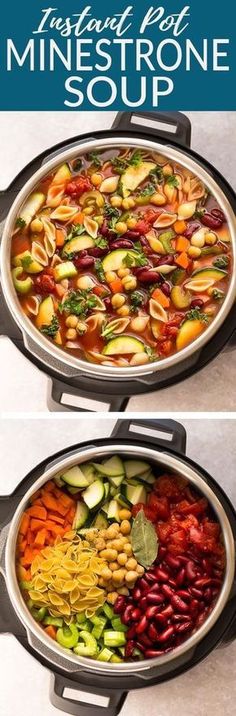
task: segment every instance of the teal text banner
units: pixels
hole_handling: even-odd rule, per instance
[[[41,0],[5,2],[1,11],[0,40],[0,110],[128,110],[141,109],[147,111],[154,109],[165,110],[236,110],[236,45],[235,41],[236,9],[235,0],[224,0],[223,4],[216,0],[191,0],[187,3],[177,0],[166,0],[159,4],[145,0],[137,0],[133,3],[122,0],[92,0],[88,2],[73,0],[49,2]]]

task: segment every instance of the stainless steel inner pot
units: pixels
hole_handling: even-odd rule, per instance
[[[200,350],[215,334],[220,328],[226,318],[236,299],[236,273],[235,269],[236,257],[236,219],[230,203],[212,176],[193,159],[178,149],[149,140],[126,137],[112,137],[104,139],[90,140],[66,150],[55,156],[40,168],[28,181],[19,193],[12,205],[3,230],[1,252],[1,277],[4,296],[8,306],[16,322],[23,334],[25,344],[34,353],[34,346],[45,353],[49,366],[53,359],[60,366],[63,374],[63,367],[76,377],[76,371],[102,378],[129,379],[165,370],[178,364]],[[42,334],[38,330],[22,311],[11,279],[10,260],[11,237],[19,210],[28,196],[35,188],[42,178],[63,162],[70,161],[76,157],[92,151],[96,148],[103,149],[110,147],[140,147],[163,154],[170,160],[178,161],[184,167],[195,173],[205,184],[214,196],[227,218],[232,239],[233,257],[234,264],[228,292],[226,298],[214,320],[204,332],[191,344],[178,353],[147,365],[127,368],[102,366],[79,359],[54,345]]]
[[[124,675],[147,671],[154,666],[170,663],[194,649],[199,642],[206,636],[218,619],[228,600],[233,583],[235,567],[235,548],[233,536],[229,521],[223,507],[211,488],[202,478],[199,472],[191,467],[183,460],[168,453],[146,447],[141,447],[132,443],[124,449],[121,444],[108,445],[86,448],[53,463],[41,476],[27,492],[19,504],[10,525],[6,543],[4,563],[2,567],[6,580],[9,596],[15,611],[26,629],[30,643],[36,643],[37,649],[48,653],[52,664],[54,658],[59,658],[65,670],[76,672],[81,667],[100,673],[114,675]],[[179,647],[162,657],[133,663],[115,664],[103,663],[86,658],[78,657],[57,644],[45,634],[37,623],[32,617],[22,597],[17,580],[15,566],[15,557],[16,543],[19,525],[22,513],[26,507],[29,499],[37,489],[50,479],[72,466],[89,460],[100,459],[116,453],[130,457],[142,458],[185,477],[207,498],[213,509],[215,514],[221,525],[226,553],[226,567],[224,581],[216,605],[202,626]]]

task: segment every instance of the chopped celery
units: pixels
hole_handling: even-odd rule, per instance
[[[81,624],[77,624],[77,628],[80,630],[82,630],[90,632],[92,631],[92,625],[91,623],[87,618],[86,621]]]
[[[77,623],[79,624],[83,624],[87,619],[85,614],[84,612],[82,613],[77,613],[76,618]]]
[[[22,590],[25,590],[30,591],[28,590],[33,589],[33,583],[31,581],[27,581],[23,580],[21,581],[20,582],[20,586]]]
[[[127,626],[122,623],[120,618],[119,616],[115,616],[111,621],[112,627],[114,630],[115,631],[126,632],[128,628]]]
[[[96,639],[100,639],[104,629],[107,622],[107,621],[106,617],[98,616],[94,615],[90,620],[94,626],[91,633]]]
[[[71,623],[70,626],[64,626],[63,628],[59,628],[57,631],[56,638],[59,644],[64,647],[69,649],[73,648],[77,645],[79,637],[79,633],[77,628],[75,624]],[[83,633],[82,631],[81,634]]]
[[[97,658],[100,661],[107,662],[111,660],[114,655],[112,651],[107,648],[103,648],[100,652]]]
[[[58,627],[63,627],[63,619],[59,617],[46,616],[43,621],[44,624],[47,625],[52,625]]]
[[[111,658],[110,657],[110,662],[113,663],[122,663],[123,661],[123,659],[119,656],[117,654],[113,654]]]
[[[103,635],[104,641],[104,645],[108,647],[119,647],[125,645],[126,641],[125,635],[122,631],[105,630]]]
[[[103,611],[107,619],[111,620],[114,616],[114,611],[112,607],[107,603],[104,603],[103,607]]]
[[[31,611],[31,613],[35,620],[41,622],[44,618],[47,612],[47,609],[44,607],[42,607],[39,609],[32,608]]]
[[[74,649],[74,651],[77,655],[87,657],[93,657],[96,655],[97,651],[97,642],[94,636],[90,633],[86,631],[81,631],[79,637],[80,635],[80,639],[82,639],[84,643],[80,641]]]

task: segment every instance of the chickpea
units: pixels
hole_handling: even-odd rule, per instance
[[[122,545],[122,549],[124,546],[125,545],[130,542],[130,537],[128,536],[123,536],[121,533],[120,538],[120,542]]]
[[[114,524],[112,525],[114,530],[116,531],[116,537],[117,535],[118,534],[120,530],[120,526],[118,522],[114,522],[116,523],[112,523]]]
[[[110,199],[111,206],[115,208],[120,208],[122,205],[122,197],[121,197],[118,195],[113,195]]]
[[[69,328],[66,332],[66,336],[67,340],[71,340],[72,341],[76,339],[77,337],[77,333],[75,329],[73,328]]]
[[[90,278],[90,276],[84,275],[85,276],[81,276],[77,279],[76,286],[77,284],[77,288],[84,290],[90,289],[94,286],[94,282],[93,279]]]
[[[166,198],[163,194],[157,192],[153,194],[150,199],[150,203],[157,206],[161,206],[165,204],[166,204],[167,199]]]
[[[113,281],[117,278],[116,273],[113,271],[109,271],[105,273],[105,278],[107,282],[107,283],[111,283]]]
[[[127,224],[125,222],[119,221],[115,224],[115,229],[116,233],[123,235],[127,230]]]
[[[125,579],[126,583],[130,585],[130,584],[135,582],[137,580],[138,576],[137,572],[133,571],[128,571],[125,576]]]
[[[112,604],[113,605],[114,605],[116,601],[118,596],[118,592],[114,591],[112,592],[111,592],[107,595],[107,599],[108,603]]]
[[[99,586],[104,587],[106,586],[106,582],[103,577],[99,577],[98,582]]]
[[[135,229],[137,222],[138,221],[134,218],[130,217],[129,219],[128,217],[126,224],[127,222],[127,228],[131,230],[134,229]]]
[[[143,365],[148,363],[149,362],[149,358],[147,354],[145,353],[141,353],[139,354],[134,354],[131,359],[129,364],[132,365]]]
[[[83,321],[77,321],[76,330],[79,335],[82,335],[86,333],[87,332],[88,328],[87,324],[82,322]]]
[[[117,590],[119,595],[128,596],[129,596],[129,589],[126,587],[121,587]]]
[[[87,206],[87,207],[83,209],[84,216],[85,215],[92,215],[94,210],[93,206]]]
[[[117,560],[118,564],[122,566],[126,565],[126,563],[128,559],[127,555],[123,552],[119,553],[121,554],[118,554]]]
[[[111,302],[114,309],[120,308],[125,302],[125,298],[122,294],[118,293],[114,295],[113,295],[111,299]]]
[[[109,565],[109,567],[111,570],[113,572],[119,569],[119,565],[118,561],[113,561],[115,562],[110,562]]]
[[[106,543],[104,539],[99,537],[96,541],[95,539],[95,546],[98,551],[104,550],[106,547]]]
[[[108,548],[106,548],[100,552],[100,557],[110,562],[116,560],[117,556],[117,550]]]
[[[187,253],[192,258],[199,258],[201,254],[201,249],[199,247],[195,246],[190,246]]]
[[[111,540],[116,538],[117,532],[113,525],[111,525],[107,528],[106,532],[106,536]]]
[[[99,530],[99,538],[105,539],[106,535],[106,529],[101,529],[103,530]]]
[[[102,182],[102,178],[101,174],[95,172],[95,173],[92,174],[90,178],[92,183],[95,187],[100,186],[100,185]]]
[[[127,560],[126,565],[126,569],[129,571],[135,571],[137,567],[137,563],[136,559],[132,558],[131,558]]]
[[[74,314],[73,316],[72,314],[67,317],[65,322],[67,327],[70,328],[76,328],[76,327],[78,323],[78,319]]]
[[[205,244],[205,234],[204,236],[203,233],[201,235],[197,235],[199,236],[193,234],[192,238],[191,239],[191,245],[198,248],[203,248]],[[198,233],[197,231],[196,234]]]
[[[131,273],[129,268],[122,268],[118,269],[117,273],[120,279],[121,277],[121,279],[126,276],[127,276]]]
[[[127,305],[123,305],[122,307],[117,310],[117,314],[122,317],[128,316],[130,312],[129,307]]]
[[[101,573],[101,577],[106,581],[110,580],[112,577],[112,572],[107,566],[105,566]]]
[[[137,286],[137,281],[136,277],[131,275],[132,276],[126,276],[122,279],[122,283],[126,291],[133,291]]]
[[[121,522],[120,529],[121,533],[124,535],[130,534],[131,528],[130,522],[128,520],[124,520]]]
[[[126,574],[125,569],[118,569],[113,572],[112,579],[114,584],[119,584],[120,586],[123,582]]]
[[[139,576],[143,575],[145,570],[143,566],[138,564],[136,570],[136,571]]]
[[[123,199],[122,203],[122,207],[126,210],[128,210],[132,208],[134,208],[136,203],[134,199],[130,197],[130,198]]]
[[[31,222],[30,227],[30,228],[33,233],[41,233],[41,232],[43,229],[43,224],[41,220],[37,218],[36,218]]]
[[[118,537],[117,538],[113,540],[113,548],[117,550],[118,551],[122,551],[123,547],[123,543],[122,538]]]
[[[217,236],[216,235],[214,232],[207,232],[205,236],[205,243],[208,245],[213,245],[215,244],[217,240]]]
[[[132,554],[132,547],[130,543],[128,543],[124,545],[124,552],[129,556],[133,555]]]
[[[132,515],[131,516],[131,511],[128,509],[124,508],[119,511],[119,518],[122,520],[130,520]]]

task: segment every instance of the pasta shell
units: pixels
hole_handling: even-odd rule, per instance
[[[118,334],[123,333],[129,324],[130,320],[127,318],[118,318],[120,319],[115,319],[111,321],[107,324],[106,325],[102,333],[102,336],[106,336],[110,333]]]
[[[106,307],[103,301],[98,297],[96,297],[96,306],[93,307],[93,310],[96,311],[106,311]]]
[[[188,201],[197,200],[201,199],[205,194],[205,189],[204,185],[202,181],[196,177],[190,179],[190,185],[187,198],[188,198]]]
[[[195,292],[199,293],[207,291],[214,283],[214,279],[193,279],[185,285],[189,290]]]
[[[178,218],[179,220],[183,220],[188,219],[192,217],[196,210],[196,201],[189,201],[191,202],[186,202],[180,205],[178,209]]]
[[[167,198],[169,203],[174,203],[172,202],[176,201],[177,195],[177,189],[172,185],[167,182],[166,182],[164,186],[164,191],[165,195]]]
[[[64,223],[65,222],[69,221],[78,211],[78,207],[74,206],[60,205],[51,215],[51,219],[57,220]]]
[[[48,255],[45,249],[40,243],[33,241],[32,243],[31,254],[33,259],[38,262],[43,266],[47,266],[48,264]]]
[[[44,243],[45,249],[49,258],[50,258],[54,255],[56,247],[56,230],[54,224],[50,221],[48,217],[42,217],[42,221],[44,229]]]
[[[159,321],[163,322],[167,322],[168,318],[168,317],[166,312],[159,302],[154,299],[151,298],[149,302],[149,310],[151,317]]]
[[[163,264],[162,265],[158,265],[158,273],[160,273],[164,275],[168,275],[170,273],[174,270],[176,269],[176,267],[175,265]]]
[[[29,296],[27,300],[25,301],[24,305],[28,313],[29,313],[36,316],[38,314],[40,302],[39,298],[36,296]]]
[[[156,319],[152,319],[151,322],[151,329],[153,334],[156,339],[158,339],[161,333],[161,327],[162,323],[160,320]]]
[[[88,216],[85,216],[84,219],[83,223],[87,233],[93,238],[97,238],[98,232],[98,228],[99,228],[97,223],[95,220]]]
[[[91,332],[101,327],[104,323],[105,319],[104,315],[98,312],[97,313],[93,315],[88,317],[85,321],[84,324],[90,332]]]
[[[108,193],[112,193],[116,191],[119,181],[119,176],[111,176],[104,179],[100,186],[100,192]]]
[[[177,214],[173,214],[168,212],[162,212],[159,216],[158,218],[153,225],[154,228],[163,228],[169,226],[170,226],[175,222],[177,218]]]
[[[99,363],[104,361],[104,355],[99,353],[95,351],[87,351],[86,355],[95,362],[97,362]]]

